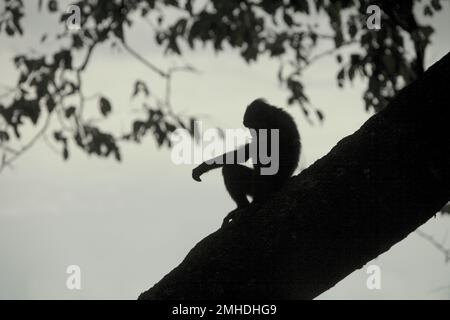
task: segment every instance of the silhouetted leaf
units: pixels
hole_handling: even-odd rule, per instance
[[[431,0],[431,4],[434,10],[439,11],[442,9],[442,5],[440,4],[440,0]]]
[[[66,144],[63,149],[63,159],[66,160],[69,158],[69,152]]]
[[[224,130],[220,128],[216,128],[217,131],[219,136],[221,139],[225,139],[225,132]]]
[[[58,4],[56,0],[49,0],[48,3],[48,9],[50,12],[54,12],[58,10]]]
[[[427,16],[432,16],[433,14],[433,12],[430,6],[426,5],[424,8],[424,15]]]
[[[55,55],[54,53],[54,63],[56,67],[61,67],[65,69],[72,69],[72,55],[70,51],[68,50],[63,50],[59,52],[58,51]]]
[[[6,131],[0,130],[0,142],[4,142],[9,141],[10,138],[8,133]]]
[[[291,16],[285,12],[283,15],[283,19],[284,21],[287,25],[287,26],[291,27],[293,24],[293,20]]]
[[[53,134],[55,140],[58,141],[65,141],[66,139],[61,131],[55,131]]]
[[[200,131],[198,127],[198,123],[196,118],[190,118],[189,123],[189,131],[191,135],[196,143],[199,143],[201,138],[200,133]]]
[[[345,70],[343,67],[338,73],[337,77],[338,83],[338,85],[341,89],[343,86],[345,74]]]
[[[107,117],[112,110],[111,104],[110,104],[109,100],[104,97],[101,97],[99,101],[100,110],[103,116]]]
[[[48,112],[52,112],[54,109],[56,105],[56,103],[52,96],[48,95],[47,98],[47,99],[46,103]]]
[[[62,144],[62,156],[64,160],[67,160],[69,158],[68,143],[67,143],[68,141],[66,137],[64,135],[62,131],[55,131],[53,134],[55,140],[60,143]]]
[[[144,81],[138,80],[135,83],[134,87],[134,91],[133,92],[132,97],[134,97],[140,93],[141,91],[147,97],[149,96],[150,92],[147,86]]]
[[[75,106],[71,106],[67,108],[66,108],[64,112],[65,112],[65,117],[68,118],[69,118],[75,115],[76,109],[76,107]]]
[[[320,121],[323,122],[324,120],[324,113],[323,115],[322,111],[318,110],[316,110],[316,114]]]
[[[177,129],[176,126],[175,126],[170,123],[167,123],[166,121],[165,125],[167,132],[171,133],[175,131]]]

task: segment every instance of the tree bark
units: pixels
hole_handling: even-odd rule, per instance
[[[139,299],[312,299],[330,288],[349,274],[389,249],[423,224],[450,200],[450,55],[448,53],[419,79],[401,91],[387,108],[370,118],[358,131],[342,140],[325,156],[290,180],[286,186],[259,208],[252,208],[234,223],[211,234],[201,241],[191,250],[182,263],[151,288],[140,295]]]

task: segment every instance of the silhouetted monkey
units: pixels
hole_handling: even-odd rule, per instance
[[[254,203],[261,203],[267,200],[272,194],[280,189],[292,175],[298,164],[301,148],[300,136],[293,118],[286,112],[279,108],[268,104],[262,98],[252,102],[246,109],[243,122],[244,126],[250,129],[254,129],[252,135],[252,141],[235,150],[215,158],[213,160],[222,159],[221,163],[210,163],[204,162],[192,170],[192,176],[194,180],[199,181],[202,174],[213,169],[222,167],[225,186],[232,199],[236,202],[237,208],[228,214],[224,220],[224,224],[228,223],[240,210],[248,207],[250,203],[246,196],[252,197]],[[273,174],[260,174],[271,165],[262,163],[260,148],[265,146],[266,154],[271,153],[271,129],[278,129],[279,138],[278,145],[278,171]],[[224,161],[229,154],[234,154],[235,163],[229,164]],[[239,164],[247,161],[252,156],[253,169]],[[260,134],[258,129],[267,129],[267,136]],[[245,151],[245,158],[238,159],[239,152]],[[271,159],[277,155],[270,154]],[[253,150],[258,152],[250,152]]]

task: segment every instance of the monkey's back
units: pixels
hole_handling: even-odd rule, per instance
[[[271,180],[276,184],[281,183],[291,176],[297,167],[300,157],[301,147],[300,136],[295,122],[291,115],[280,108],[269,104],[262,99],[257,99],[248,106],[244,115],[244,125],[249,128],[260,129],[279,129],[279,150],[278,154],[279,170],[273,176]],[[270,153],[272,149],[270,145],[270,132],[265,142]],[[259,173],[259,164],[255,168]],[[277,155],[271,155],[272,158]]]
[[[281,114],[277,120],[279,132],[279,175],[286,178],[290,177],[294,172],[297,168],[300,156],[301,149],[301,145],[300,136],[296,125],[292,117],[286,112],[282,110],[277,108]]]
[[[295,122],[291,115],[285,111],[274,106],[270,106],[270,114],[268,114],[266,119],[267,123],[267,129],[279,129],[279,136],[278,147],[279,145],[278,156],[279,168],[274,178],[274,183],[282,183],[292,175],[297,168],[300,156],[301,146],[300,135]],[[277,155],[271,155],[272,158]],[[269,150],[272,148],[269,145]]]

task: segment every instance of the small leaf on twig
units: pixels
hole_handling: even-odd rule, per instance
[[[143,92],[146,97],[148,97],[150,93],[150,92],[145,82],[141,81],[142,80],[138,80],[135,82],[134,89],[132,96],[133,98],[141,92]]]
[[[71,106],[65,109],[65,117],[68,118],[69,118],[76,114],[75,113],[76,109],[75,106]]]
[[[111,114],[112,109],[111,105],[109,101],[109,100],[104,97],[101,97],[99,102],[100,110],[103,116],[105,116],[105,117],[109,115],[110,112]]]

